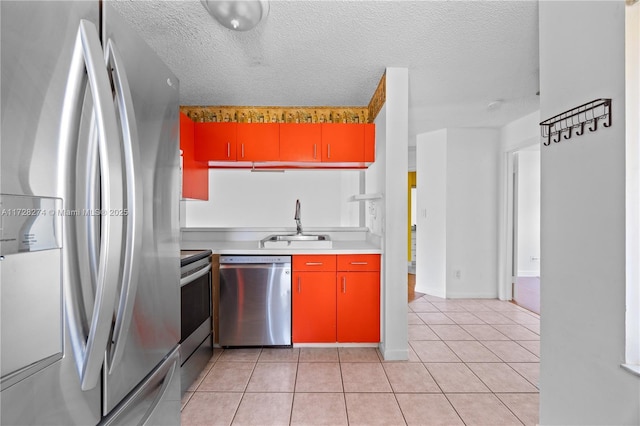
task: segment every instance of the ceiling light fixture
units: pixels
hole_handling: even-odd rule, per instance
[[[201,0],[202,4],[207,11],[212,16],[221,24],[227,28],[238,31],[247,31],[253,29],[256,25],[268,15],[269,8],[269,4],[267,0],[244,0],[230,1],[208,0]]]
[[[491,102],[487,105],[487,110],[491,111],[499,109],[502,105],[504,100],[498,99]]]

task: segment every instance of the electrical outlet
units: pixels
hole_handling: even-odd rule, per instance
[[[462,273],[460,269],[456,269],[455,271],[454,269],[454,278],[458,280],[461,280]]]

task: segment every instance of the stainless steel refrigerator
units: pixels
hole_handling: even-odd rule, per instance
[[[1,36],[0,257],[0,369],[0,424],[9,425],[179,424],[180,390],[178,345],[180,328],[178,200],[179,90],[177,78],[106,1],[4,1],[0,2]]]

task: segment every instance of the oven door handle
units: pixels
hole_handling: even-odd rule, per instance
[[[205,275],[211,270],[211,263],[204,268],[195,273],[184,278],[180,278],[180,287],[182,287],[187,284],[188,284]]]

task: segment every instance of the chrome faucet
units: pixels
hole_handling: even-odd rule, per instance
[[[300,201],[296,200],[295,214],[294,218],[296,222],[296,234],[300,236],[303,232],[302,231],[301,219],[300,214]]]

